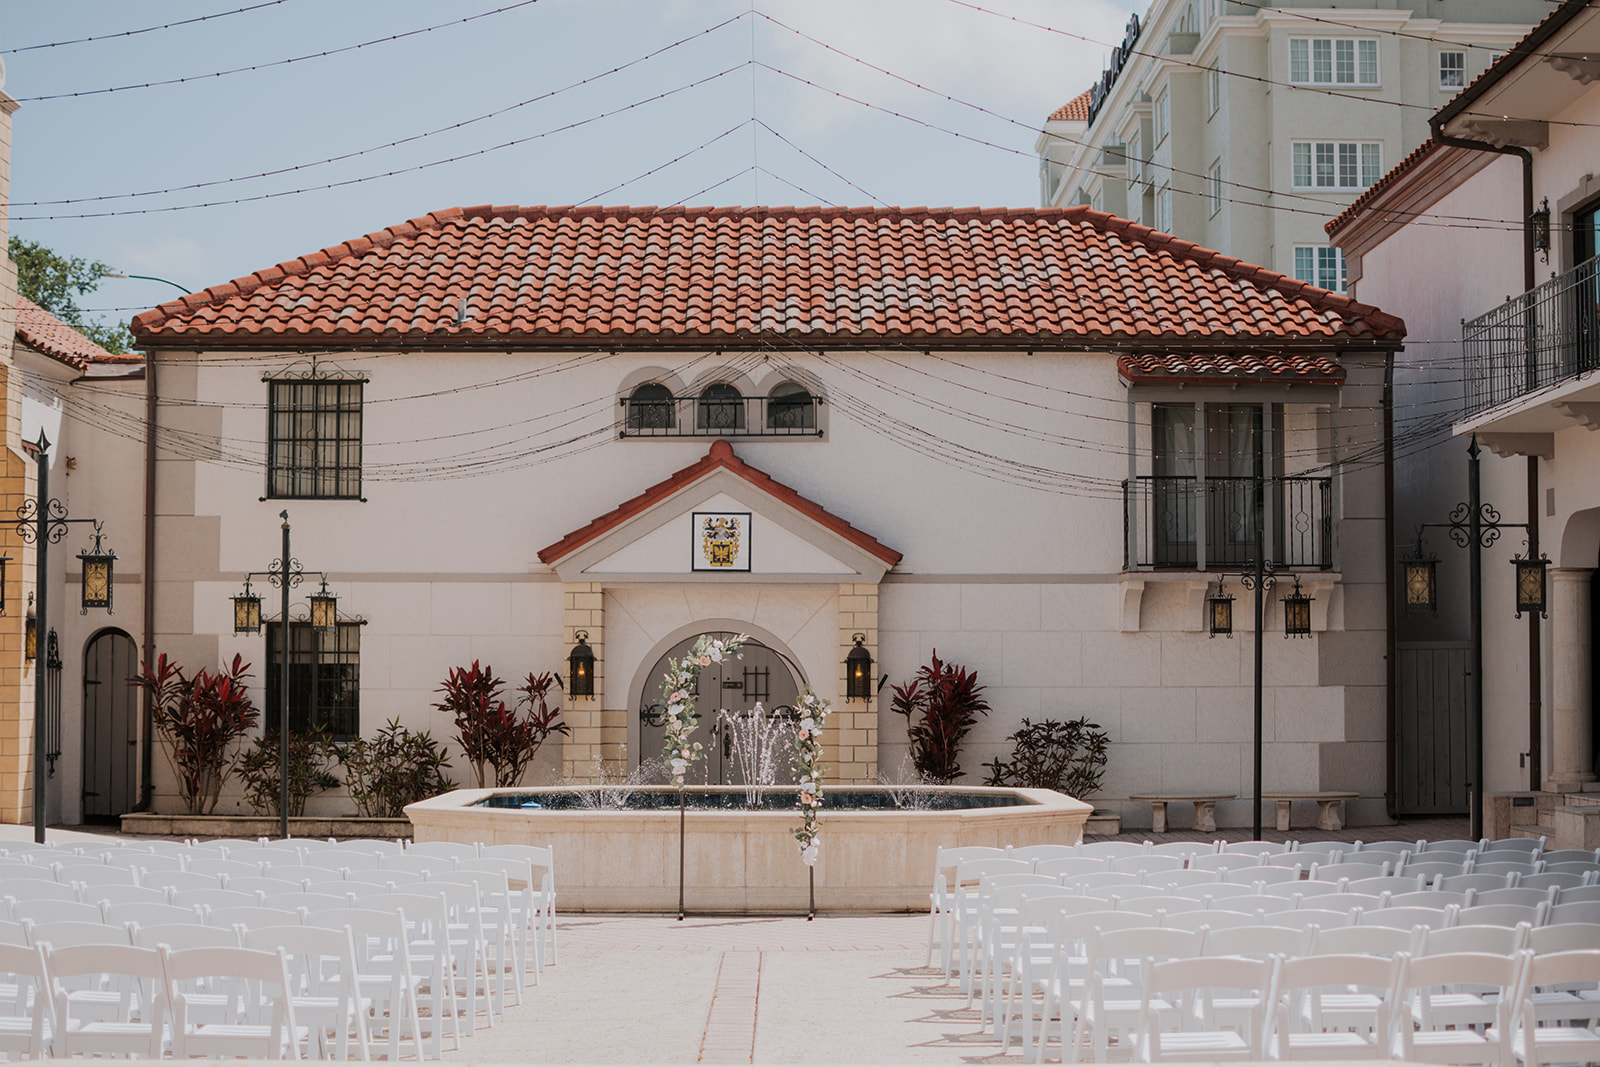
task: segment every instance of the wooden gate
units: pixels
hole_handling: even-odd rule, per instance
[[[1400,815],[1448,815],[1467,814],[1469,801],[1467,782],[1467,698],[1470,645],[1464,642],[1419,642],[1398,644],[1395,747],[1396,771],[1396,813]]]
[[[137,649],[129,634],[110,629],[95,635],[85,651],[83,689],[83,816],[86,822],[112,821],[136,807],[138,784],[137,745],[138,695],[127,681],[137,673]]]

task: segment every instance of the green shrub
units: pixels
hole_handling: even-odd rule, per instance
[[[327,733],[321,728],[291,735],[289,742],[289,813],[291,817],[303,817],[306,799],[315,792],[337,787],[341,783],[329,770],[337,760],[337,747]],[[239,773],[246,786],[244,799],[257,814],[281,815],[281,750],[278,732],[272,731],[260,737],[255,746],[239,760]]]
[[[337,746],[337,757],[345,770],[347,788],[361,815],[367,817],[400,818],[408,804],[452,790],[454,786],[442,773],[450,764],[448,757],[427,731],[414,733],[401,726],[396,718],[370,739],[360,739]]]
[[[1011,761],[1004,763],[997,757],[986,765],[990,771],[986,785],[1051,789],[1082,800],[1098,792],[1106,770],[1108,741],[1106,733],[1085,717],[1067,721],[1048,719],[1035,724],[1024,717],[1021,728],[1005,739],[1014,743]]]

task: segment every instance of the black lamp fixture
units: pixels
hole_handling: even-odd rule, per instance
[[[1425,610],[1437,615],[1437,557],[1431,553],[1424,555],[1420,530],[1412,554],[1402,559],[1404,600],[1405,609],[1408,614]]]
[[[1551,214],[1547,198],[1545,198],[1540,209],[1533,211],[1529,217],[1528,223],[1531,231],[1534,250],[1541,253],[1547,263],[1551,242]]]
[[[595,656],[587,641],[588,633],[584,630],[577,630],[574,635],[577,641],[569,656],[569,694],[573,697],[594,697],[594,674]]]
[[[851,635],[855,646],[849,650],[845,660],[846,676],[846,701],[859,699],[870,702],[872,695],[872,669],[873,661],[869,651],[864,647],[865,633],[858,632]]]
[[[315,630],[332,631],[337,628],[337,595],[328,592],[325,577],[321,582],[319,590],[309,596],[310,616],[311,625]]]
[[[1516,617],[1521,618],[1524,613],[1535,613],[1547,618],[1547,569],[1551,562],[1547,556],[1542,555],[1536,558],[1517,555],[1512,561],[1516,571]]]
[[[232,598],[234,609],[234,633],[239,634],[247,633],[254,634],[260,632],[262,624],[262,598],[253,592],[250,582],[246,580],[243,592]]]
[[[1207,597],[1207,624],[1210,637],[1225,636],[1231,639],[1233,631],[1233,604],[1235,599],[1232,594],[1226,593],[1225,582],[1219,581],[1216,593]]]
[[[1311,608],[1314,598],[1304,596],[1297,576],[1295,576],[1293,592],[1282,598],[1285,608],[1285,637],[1308,637],[1312,634]]]
[[[96,521],[93,548],[79,553],[82,578],[81,607],[80,614],[86,614],[89,608],[104,608],[110,614],[112,607],[113,572],[116,552],[103,549],[100,523]]]

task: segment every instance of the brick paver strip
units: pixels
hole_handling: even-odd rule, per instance
[[[756,1020],[762,952],[755,949],[732,949],[722,954],[717,981],[699,1056],[699,1062],[718,1064],[753,1063]]]

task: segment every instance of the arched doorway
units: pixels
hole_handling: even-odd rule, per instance
[[[693,698],[699,721],[694,737],[704,746],[704,773],[709,784],[743,784],[732,751],[732,738],[717,727],[718,711],[750,714],[758,701],[769,715],[791,716],[803,680],[786,655],[752,637],[744,644],[739,657],[702,668]],[[644,690],[638,715],[640,743],[636,750],[634,765],[660,756],[663,713],[659,681],[667,671],[667,659],[681,659],[702,634],[695,634],[672,645],[654,663]],[[778,782],[787,780],[787,763],[778,768]],[[724,631],[709,631],[713,637],[728,638],[736,635]]]
[[[83,817],[86,822],[111,822],[136,807],[138,790],[137,729],[139,703],[137,693],[127,682],[137,673],[137,650],[134,640],[125,632],[115,629],[98,632],[90,641],[85,652],[83,682]]]

